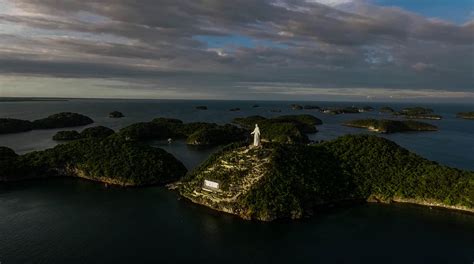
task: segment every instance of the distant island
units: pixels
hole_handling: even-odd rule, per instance
[[[77,177],[104,183],[123,186],[161,185],[175,181],[184,176],[187,170],[182,163],[164,150],[135,142],[127,142],[117,135],[113,135],[105,138],[92,138],[82,139],[65,144],[61,144],[51,149],[33,152],[19,156],[10,149],[0,146],[0,182],[6,182],[49,177]]]
[[[474,121],[474,112],[459,112],[461,113],[457,113],[457,117],[459,118],[466,119],[473,119]]]
[[[414,119],[422,119],[439,120],[443,118],[440,115],[434,114],[432,109],[420,107],[411,107],[409,108],[405,108],[403,109],[399,112],[395,112],[392,114],[396,115],[403,116],[407,118]]]
[[[52,115],[45,118],[32,121],[16,119],[8,118],[0,118],[0,134],[15,133],[24,132],[32,130],[41,129],[49,129],[71,127],[88,125],[94,122],[91,118],[77,113],[64,112]]]
[[[36,101],[40,102],[51,101],[69,101],[69,99],[63,98],[49,98],[31,97],[0,97],[0,102],[29,102]]]
[[[393,142],[376,136],[360,135],[350,135],[341,137],[335,140],[315,145],[264,144],[263,148],[249,148],[243,145],[234,144],[213,155],[208,160],[178,183],[171,185],[182,195],[193,202],[221,211],[237,215],[242,218],[269,221],[282,218],[296,219],[317,214],[322,207],[335,206],[342,204],[358,203],[363,201],[388,203],[395,202],[411,203],[429,206],[435,206],[474,212],[474,173],[447,167],[427,160],[402,148]],[[210,188],[204,185],[204,180],[213,183],[214,187]]]
[[[109,118],[123,118],[124,116],[124,114],[118,111],[114,111],[110,113],[109,114]]]
[[[362,128],[366,128],[371,131],[382,133],[410,132],[411,131],[436,131],[439,129],[435,126],[427,123],[409,120],[403,120],[405,121],[383,119],[379,120],[375,119],[360,119],[346,122],[343,125],[351,127]]]

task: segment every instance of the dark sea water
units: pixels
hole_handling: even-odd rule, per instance
[[[265,223],[245,221],[232,216],[215,212],[180,199],[176,194],[161,187],[133,188],[105,188],[99,184],[77,179],[51,179],[0,185],[0,263],[102,263],[169,262],[289,263],[474,263],[474,215],[407,205],[382,205],[368,204],[334,210],[302,221]],[[69,101],[27,102],[0,102],[0,117],[35,119],[59,112],[68,111],[77,112],[90,116],[99,124],[118,130],[126,125],[159,117],[179,118],[186,122],[199,121],[225,123],[236,117],[258,114],[266,116],[301,113],[309,113],[321,118],[325,124],[318,126],[320,132],[309,137],[315,140],[329,140],[348,133],[368,133],[363,130],[341,126],[342,121],[359,118],[384,116],[377,112],[332,116],[309,110],[294,111],[288,106],[293,102],[197,101],[153,100],[73,100]],[[395,134],[384,136],[414,152],[442,164],[463,169],[474,170],[474,121],[455,119],[455,113],[461,111],[474,111],[474,104],[417,104],[432,108],[444,117],[441,121],[427,121],[441,128],[438,132]],[[0,145],[7,146],[21,153],[53,147],[56,143],[50,138],[59,130],[38,130],[19,134],[0,135]],[[171,144],[155,140],[149,144],[163,148],[173,154],[191,170],[217,149],[201,150],[189,147],[183,142],[178,141]],[[363,106],[368,104],[376,108],[387,105],[397,109],[415,104],[379,103],[348,103],[314,102],[318,106]],[[115,109],[127,115],[122,119],[111,119],[106,116]],[[207,105],[210,110],[202,111],[193,109],[197,105]],[[227,110],[239,106],[243,111],[233,113]],[[281,109],[282,113],[272,113],[269,109]],[[256,103],[262,107],[251,108]]]

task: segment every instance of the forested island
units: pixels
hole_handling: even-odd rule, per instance
[[[262,135],[262,140],[269,142],[292,143],[307,143],[309,140],[306,134],[309,133],[316,133],[317,131],[316,125],[321,125],[322,121],[314,116],[302,114],[303,115],[288,115],[271,118],[267,118],[260,116],[251,116],[243,118],[235,118],[233,122],[248,130],[252,129],[257,123],[264,132]]]
[[[396,115],[403,116],[407,118],[414,119],[421,119],[440,120],[442,117],[440,115],[434,114],[434,112],[432,109],[420,107],[408,107],[410,108],[405,108],[398,112],[395,112],[392,114]]]
[[[64,128],[69,127],[82,126],[90,124],[94,122],[91,118],[77,113],[64,112],[52,115],[45,118],[32,121],[16,119],[8,118],[0,118],[0,134],[15,133],[24,132],[32,130],[41,129],[45,129]]]
[[[5,147],[0,147],[0,181],[6,182],[49,177],[77,177],[110,184],[127,186],[161,185],[175,181],[185,175],[187,171],[183,164],[164,150],[136,142],[129,142],[116,135],[112,135],[104,138],[95,138],[91,137],[74,141],[66,144],[61,144],[51,149],[33,152],[20,156],[15,154],[12,150]]]
[[[456,114],[458,115],[455,115],[459,118],[466,119],[473,119],[474,121],[474,111],[472,112],[460,112]]]
[[[253,219],[267,221],[283,218],[295,219],[317,214],[321,208],[364,201],[379,202],[403,202],[456,209],[474,212],[474,173],[447,167],[425,159],[407,150],[388,140],[376,136],[360,135],[348,135],[329,142],[315,145],[281,144],[264,144],[262,148],[249,148],[243,145],[234,144],[211,156],[208,160],[173,187],[178,189],[179,193],[193,202],[207,206],[213,209],[237,215],[245,219]],[[219,183],[219,190],[210,191],[203,188],[203,180],[211,180]]]
[[[94,127],[90,127],[85,129],[80,133],[76,131],[60,131],[56,133],[53,137],[53,140],[60,141],[75,140],[83,138],[104,138],[109,136],[115,133],[112,129],[102,126],[96,126]]]
[[[112,111],[114,112],[109,113],[109,118],[121,118],[125,117],[124,114],[118,111]]]
[[[380,133],[392,133],[401,132],[424,131],[437,131],[438,129],[437,127],[431,124],[411,120],[407,120],[399,121],[400,120],[376,119],[360,119],[346,122],[343,125],[351,127],[362,128],[367,128],[368,130]]]

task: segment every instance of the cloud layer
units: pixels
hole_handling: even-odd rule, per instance
[[[264,0],[144,0],[140,1],[120,0],[70,0],[66,1],[46,0],[16,0],[12,3],[0,0],[4,11],[0,13],[0,76],[56,77],[61,78],[118,80],[135,85],[129,89],[143,89],[160,91],[172,87],[176,95],[199,91],[233,95],[237,88],[250,95],[255,83],[273,84],[278,95],[281,83],[287,83],[290,90],[293,84],[318,88],[345,89],[352,88],[363,89],[368,95],[377,89],[418,90],[451,92],[455,94],[472,91],[474,84],[474,21],[459,25],[436,19],[430,19],[396,8],[380,7],[366,3],[342,1]],[[243,85],[252,82],[252,87]]]

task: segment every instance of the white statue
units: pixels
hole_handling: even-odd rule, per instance
[[[255,127],[254,131],[250,134],[254,135],[254,144],[253,144],[255,147],[260,146],[260,130],[257,123],[255,126]]]

